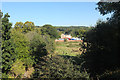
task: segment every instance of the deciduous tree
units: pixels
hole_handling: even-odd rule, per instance
[[[108,2],[102,3],[104,2],[99,2],[98,4],[98,8],[97,8],[100,12],[100,13],[104,15],[112,12],[113,14],[111,15],[113,15],[107,22],[101,21],[98,22],[95,28],[94,28],[90,31],[87,33],[87,35],[86,39],[88,44],[87,52],[85,55],[84,53],[85,57],[84,59],[86,60],[86,66],[89,70],[90,71],[92,76],[94,76],[99,75],[103,73],[107,70],[115,70],[115,68],[116,68],[120,69],[120,65],[119,63],[120,59],[119,56],[120,58],[119,50],[120,46],[118,45],[120,40],[120,35],[119,37],[120,31],[119,27],[120,25],[120,2],[110,2],[106,3]]]
[[[34,30],[35,26],[33,22],[26,21],[23,26],[23,32],[27,33],[28,32]]]
[[[54,38],[54,39],[59,37],[59,34],[55,28],[56,27],[54,27],[51,25],[47,25],[49,24],[45,25],[41,28],[42,35],[46,35],[44,34],[50,35],[50,38]]]

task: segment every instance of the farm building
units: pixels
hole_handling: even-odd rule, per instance
[[[71,38],[73,37],[69,34],[70,35],[65,34],[61,34],[61,37],[62,39],[67,38]]]
[[[55,42],[64,42],[64,39],[67,39],[67,41],[83,41],[81,39],[76,37],[76,38],[71,36],[69,33],[69,35],[67,34],[61,34],[61,38],[55,40]]]

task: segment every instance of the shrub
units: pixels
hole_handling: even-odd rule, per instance
[[[12,55],[11,58],[13,61],[14,62],[18,59],[22,59],[20,60],[24,61],[25,65],[30,66],[32,66],[33,62],[31,55],[30,57],[31,53],[29,50],[30,50],[29,45],[29,43],[27,39],[24,34],[20,32],[13,29],[12,33],[11,31],[11,36],[10,43],[11,41],[10,49],[11,47],[10,51]]]
[[[35,61],[39,61],[40,59],[40,57],[42,57],[54,52],[55,48],[54,40],[53,40],[48,36],[50,35],[39,35],[38,33],[34,32],[30,32],[26,34],[27,38],[29,39],[30,45],[29,45],[32,52],[32,54],[35,58],[34,57]]]
[[[23,62],[20,60],[16,60],[13,64],[11,68],[11,71],[14,75],[14,79],[15,78],[19,76],[24,74],[26,70],[25,69],[24,62]]]
[[[63,58],[59,56],[57,56],[51,57],[53,56],[47,58],[47,62],[46,63],[42,63],[39,67],[39,72],[38,70],[39,75],[37,77],[40,78],[77,78],[88,79],[89,78],[89,74],[86,72],[80,70],[81,66],[79,65],[72,65],[74,64],[70,62],[70,60]],[[37,76],[33,75],[33,77],[35,77]]]

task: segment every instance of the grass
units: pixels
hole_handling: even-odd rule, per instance
[[[56,42],[56,48],[54,56],[55,55],[62,55],[75,56],[81,54],[80,50],[79,52],[80,45],[78,44],[81,42]]]

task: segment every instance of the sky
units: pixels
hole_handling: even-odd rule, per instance
[[[2,11],[5,15],[5,13],[9,13],[10,17],[10,21],[13,25],[13,27],[16,22],[23,22],[23,23],[27,21],[32,21],[37,26],[42,26],[46,24],[50,24],[54,26],[93,26],[95,25],[97,20],[99,19],[103,19],[104,20],[108,17],[110,17],[110,14],[104,16],[100,15],[99,11],[94,9],[97,7],[96,2],[2,2]]]

